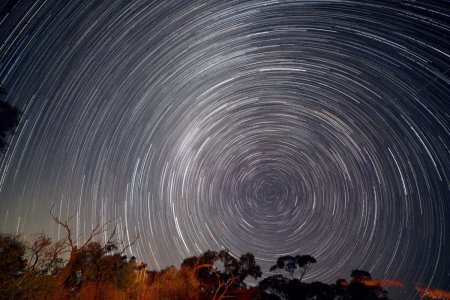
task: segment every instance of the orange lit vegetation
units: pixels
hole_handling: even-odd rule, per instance
[[[450,291],[439,289],[432,289],[419,286],[416,286],[416,289],[422,299],[428,299],[426,298],[433,299],[446,300],[450,300]]]
[[[367,279],[363,279],[358,282],[360,282],[365,285],[371,287],[379,286],[384,288],[395,287],[405,288],[404,284],[402,282],[393,280],[379,280]]]

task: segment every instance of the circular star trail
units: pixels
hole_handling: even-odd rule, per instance
[[[62,220],[73,215],[73,228],[80,241],[96,223],[111,220],[119,224],[119,238],[127,242],[139,233],[139,241],[129,250],[153,269],[179,264],[182,259],[210,249],[228,248],[235,255],[251,251],[265,272],[280,254],[310,254],[319,260],[307,275],[308,280],[333,281],[357,268],[370,271],[376,278],[397,279],[405,283],[449,289],[450,173],[449,137],[450,51],[450,11],[448,2],[320,1],[168,1],[118,2],[10,1],[0,6],[0,81],[8,92],[6,100],[24,111],[19,127],[0,163],[0,214],[2,230],[27,234],[44,231],[57,238],[63,234],[49,218],[51,206]]]

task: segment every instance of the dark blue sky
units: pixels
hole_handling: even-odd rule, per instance
[[[129,241],[139,232],[139,239],[131,252],[154,269],[179,264],[181,259],[209,249],[228,248],[234,254],[253,252],[264,271],[283,254],[310,254],[318,259],[306,279],[332,282],[356,268],[368,270],[377,278],[404,281],[408,291],[394,290],[392,294],[402,298],[413,297],[414,284],[450,290],[450,190],[450,131],[450,3],[446,1],[169,1],[35,1],[7,1],[0,5],[0,84],[8,90],[7,101],[21,108],[25,113],[5,155],[0,159],[0,218],[2,231],[28,234],[43,231],[57,238],[62,234],[48,216],[54,202],[56,214],[64,219],[74,214],[73,225],[80,241],[97,222],[117,221],[121,240]]]

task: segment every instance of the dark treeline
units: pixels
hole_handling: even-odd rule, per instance
[[[2,87],[0,87],[0,154],[4,152],[7,146],[7,140],[9,135],[14,134],[14,131],[18,124],[21,116],[21,112],[17,107],[13,106],[7,102],[2,99],[7,94],[5,89]]]
[[[37,234],[32,241],[24,241],[20,236],[11,234],[0,234],[0,299],[175,299],[215,299],[268,299],[272,300],[283,299],[389,299],[386,292],[377,281],[373,280],[368,272],[355,269],[351,274],[351,280],[340,279],[334,284],[327,284],[319,282],[305,283],[302,279],[316,261],[312,256],[307,255],[287,256],[279,257],[269,271],[274,274],[261,280],[263,270],[256,264],[254,254],[248,253],[235,257],[226,250],[216,251],[207,251],[200,255],[186,258],[179,268],[169,267],[161,271],[148,270],[145,263],[140,262],[134,257],[126,257],[125,252],[130,245],[125,245],[115,240],[115,229],[104,243],[97,242],[100,236],[104,238],[108,224],[104,226],[97,225],[81,245],[73,240],[70,226],[52,215],[53,219],[66,230],[66,237],[59,241],[54,242],[44,234]],[[244,281],[251,278],[260,280],[257,286],[248,287]]]

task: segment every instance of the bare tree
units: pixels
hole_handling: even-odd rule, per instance
[[[66,237],[61,242],[70,253],[68,261],[60,273],[57,279],[57,285],[61,287],[65,287],[71,277],[78,276],[81,261],[86,258],[80,257],[80,253],[85,256],[88,253],[93,253],[92,251],[101,255],[105,255],[112,252],[118,257],[122,257],[126,250],[134,244],[138,238],[138,234],[130,244],[126,245],[122,242],[117,241],[116,237],[117,229],[117,225],[115,225],[105,244],[101,245],[94,241],[100,236],[108,232],[108,228],[113,222],[109,221],[102,224],[98,221],[80,247],[75,241],[72,230],[69,224],[75,215],[73,215],[65,221],[63,221],[54,215],[53,212],[54,204],[50,211],[51,218],[66,231]]]
[[[28,264],[27,271],[30,272],[36,272],[42,275],[55,275],[62,269],[64,262],[62,257],[66,249],[64,241],[58,241],[53,243],[50,238],[43,233],[38,233],[35,237],[34,241],[27,248],[27,260]]]

